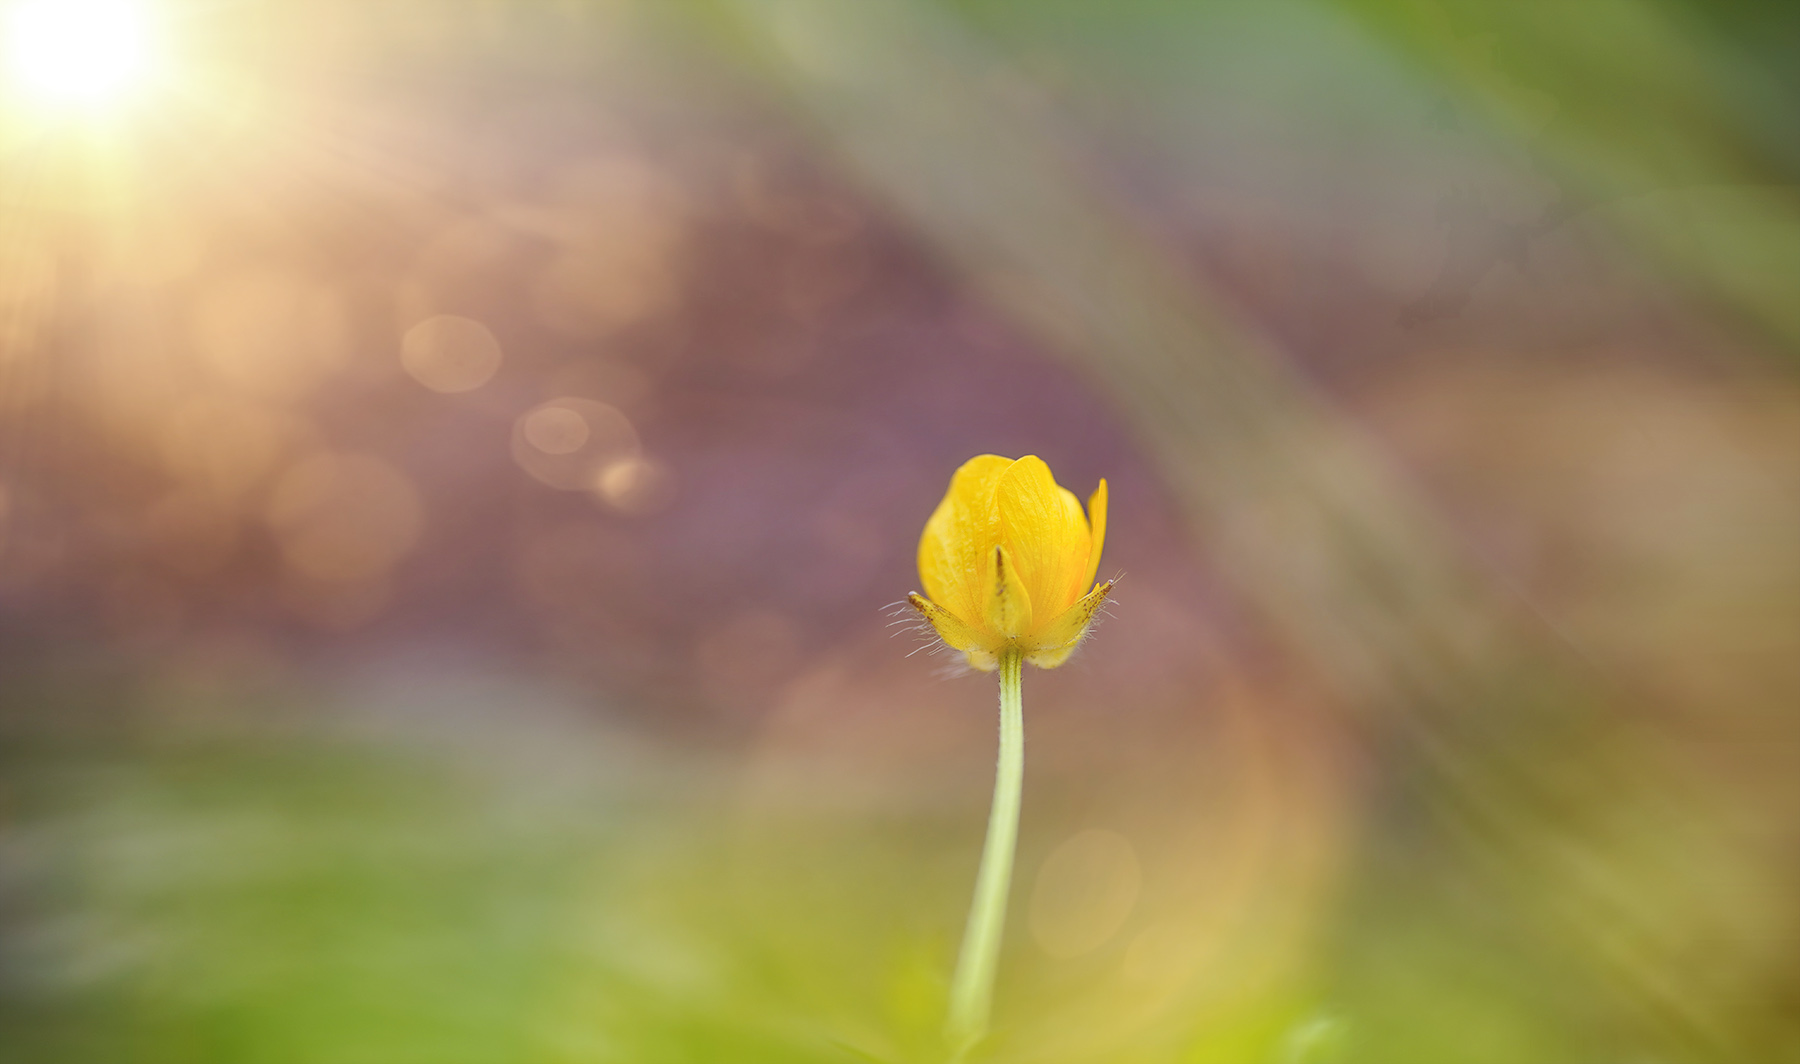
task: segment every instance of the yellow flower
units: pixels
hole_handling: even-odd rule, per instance
[[[929,621],[946,644],[965,653],[971,665],[986,672],[996,669],[1002,652],[1012,648],[1033,665],[1050,669],[1063,663],[1083,639],[1113,583],[1094,584],[1105,533],[1107,486],[1103,479],[1090,499],[1087,516],[1074,494],[1056,484],[1048,465],[1034,455],[1015,461],[991,454],[970,459],[954,475],[947,493],[926,524],[918,550],[919,571],[926,595],[909,594],[909,603]]]

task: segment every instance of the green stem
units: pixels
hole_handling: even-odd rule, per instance
[[[1000,709],[999,748],[994,795],[984,849],[951,992],[945,1035],[958,1060],[986,1035],[1006,909],[1020,815],[1023,769],[1022,654],[1009,648],[999,655]]]

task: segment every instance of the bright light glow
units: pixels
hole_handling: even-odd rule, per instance
[[[144,0],[16,0],[6,14],[6,52],[10,75],[27,92],[45,103],[90,108],[119,103],[149,82],[156,60],[156,41],[152,17]]]

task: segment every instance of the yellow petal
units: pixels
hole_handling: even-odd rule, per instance
[[[989,649],[988,644],[993,641],[964,623],[953,614],[917,593],[908,594],[908,601],[916,611],[928,621],[947,645],[961,651],[981,651]]]
[[[1088,517],[1091,530],[1091,543],[1087,574],[1079,587],[1084,591],[1092,586],[1096,577],[1101,556],[1106,530],[1108,495],[1107,482],[1103,477],[1089,500]]]
[[[970,666],[982,672],[995,672],[998,668],[999,662],[997,653],[978,649],[970,649],[965,652],[965,658]]]
[[[918,549],[918,566],[925,593],[934,603],[971,625],[983,624],[986,603],[993,580],[993,549],[999,542],[999,519],[994,499],[997,482],[1012,461],[996,455],[980,455],[963,464],[953,476],[948,491],[927,522]]]
[[[992,591],[986,606],[986,617],[990,628],[999,635],[1010,641],[1031,630],[1033,615],[1033,604],[1005,547],[994,547],[995,561]]]
[[[1025,655],[1023,660],[1042,670],[1056,668],[1065,663],[1078,647],[1081,641],[1077,641],[1058,649],[1033,652]]]
[[[1081,577],[1088,571],[1091,538],[1087,521],[1075,496],[1056,485],[1048,465],[1035,456],[1027,456],[1011,464],[1000,476],[995,490],[1003,542],[1038,616],[1048,618],[1061,613],[1079,597]]]
[[[1027,649],[1026,660],[1040,668],[1054,668],[1065,662],[1087,634],[1095,614],[1103,604],[1114,584],[1109,581],[1097,587],[1035,633]]]

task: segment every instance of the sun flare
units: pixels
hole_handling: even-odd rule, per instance
[[[31,97],[48,105],[89,109],[118,105],[149,85],[155,72],[158,44],[150,10],[144,0],[15,0],[5,11],[5,46],[8,71],[15,84]]]

